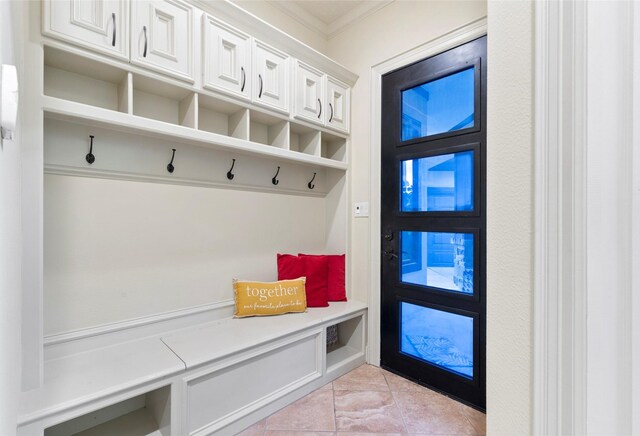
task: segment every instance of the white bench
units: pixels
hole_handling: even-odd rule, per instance
[[[147,338],[45,361],[45,384],[39,389],[24,393],[20,400],[19,435],[54,436],[75,433],[90,429],[90,434],[183,435],[233,434],[365,362],[365,347],[366,305],[353,301],[342,303],[333,303],[327,308],[310,308],[307,313],[239,319],[227,318],[173,331],[158,337]],[[325,341],[327,327],[338,324],[339,343],[327,349]]]

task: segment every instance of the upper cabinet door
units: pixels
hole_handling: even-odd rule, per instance
[[[326,106],[325,102],[324,81],[324,74],[317,70],[299,61],[296,61],[295,72],[294,116],[317,124],[324,125]]]
[[[345,133],[349,133],[350,125],[349,126],[350,112],[350,88],[341,82],[327,75],[327,109],[325,112],[325,122],[326,126]]]
[[[221,91],[247,100],[251,100],[251,55],[250,36],[235,29],[205,14],[203,18],[203,49],[204,57],[203,62],[204,88]]]
[[[128,48],[129,34],[129,0],[44,0],[43,5],[43,33],[49,36],[61,39],[82,46],[125,60],[129,58]]]
[[[289,57],[285,54],[259,41],[254,40],[253,53],[253,102],[260,105],[289,114]]]
[[[193,67],[194,53],[193,20],[193,8],[189,5],[180,0],[170,0],[140,1],[132,1],[132,21],[131,62],[190,82],[194,81]]]

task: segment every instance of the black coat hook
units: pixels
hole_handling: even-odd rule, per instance
[[[236,159],[233,159],[232,161],[232,165],[230,169],[227,173],[227,177],[229,180],[233,180],[234,176],[234,174],[232,173],[235,163]]]
[[[94,137],[94,135],[90,135],[90,150],[88,154],[86,156],[86,160],[89,164],[93,164],[95,161],[95,157],[92,153]]]
[[[315,180],[316,174],[316,172],[314,172],[314,174],[312,178],[309,182],[308,184],[308,188],[312,190],[313,188],[314,190],[315,185],[311,183]]]
[[[280,166],[278,166],[277,169],[277,171],[275,175],[272,179],[272,184],[274,185],[278,185],[279,181],[278,179],[277,181],[277,177],[278,175],[280,170]]]
[[[173,151],[171,162],[167,165],[167,170],[169,173],[173,173],[175,169],[173,163],[175,156],[176,150],[175,148],[171,150]]]

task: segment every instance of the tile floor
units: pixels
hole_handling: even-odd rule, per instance
[[[418,435],[485,435],[485,414],[374,366],[363,365],[279,411],[242,432],[240,436],[313,436]]]

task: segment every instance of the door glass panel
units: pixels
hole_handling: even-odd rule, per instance
[[[401,211],[406,212],[462,211],[472,211],[474,206],[474,151],[470,151],[434,156],[401,161]]]
[[[421,306],[401,301],[400,351],[411,356],[464,376],[473,379],[473,318],[462,315]]]
[[[474,106],[474,67],[443,77],[409,89],[402,91],[402,141],[473,127],[475,119]]]
[[[474,235],[469,233],[422,232],[407,231],[400,231],[401,245],[400,263],[401,267],[401,281],[405,283],[431,287],[455,292],[474,294]]]

